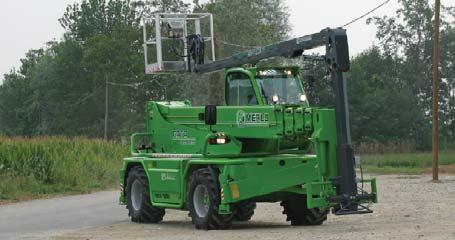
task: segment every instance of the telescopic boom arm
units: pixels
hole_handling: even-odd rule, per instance
[[[293,58],[301,56],[305,49],[306,50],[313,49],[319,47],[326,46],[326,55],[327,63],[338,67],[340,70],[345,71],[349,70],[349,57],[346,33],[344,29],[324,29],[321,32],[296,38],[289,40],[245,51],[224,59],[205,64],[196,64],[194,68],[194,72],[205,73],[227,68],[240,66],[244,64],[256,62],[265,59],[273,57],[280,57]],[[338,45],[331,44],[336,42]]]

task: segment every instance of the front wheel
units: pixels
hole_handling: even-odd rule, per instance
[[[254,215],[254,211],[256,208],[256,202],[248,201],[243,201],[245,202],[241,202],[235,205],[234,210],[234,220],[243,222],[251,220],[252,216]]]
[[[219,214],[219,205],[221,201],[220,194],[220,190],[218,180],[218,174],[207,168],[203,168],[193,172],[189,179],[188,186],[187,199],[188,207],[192,221],[197,229],[224,229],[229,228],[233,220],[233,214]]]
[[[165,213],[164,209],[155,207],[151,204],[149,190],[148,179],[145,172],[143,168],[139,166],[135,166],[129,171],[127,180],[126,185],[126,192],[127,208],[132,221],[134,222],[153,223],[157,223],[161,222]]]
[[[291,225],[295,226],[299,226],[304,225],[304,226],[313,225],[321,225],[327,218],[328,210],[322,210],[318,208],[313,208],[311,209],[307,208],[306,198],[293,198],[286,200],[282,201],[281,205],[284,209],[283,214],[287,214],[287,221],[291,221]]]

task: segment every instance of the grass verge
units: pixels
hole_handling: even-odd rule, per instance
[[[419,174],[431,172],[432,160],[432,156],[431,152],[421,152],[417,153],[386,154],[366,155],[361,156],[363,168],[365,172],[374,173],[393,174],[397,173],[404,174]],[[454,169],[455,161],[455,151],[450,150],[448,151],[444,151],[439,154],[440,173],[455,173]]]
[[[115,186],[118,179],[118,171],[121,166],[122,158],[127,155],[127,148],[117,143],[83,138],[52,137],[26,138],[12,138],[0,137],[0,202],[5,202],[43,197],[59,194],[83,193]]]

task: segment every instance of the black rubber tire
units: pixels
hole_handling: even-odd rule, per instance
[[[282,205],[284,209],[282,213],[287,215],[286,221],[291,221],[291,225],[296,226],[302,226],[321,225],[327,218],[328,210],[323,210],[316,208],[308,209],[307,207],[306,198],[293,198],[281,202],[281,207]]]
[[[247,221],[251,220],[252,216],[254,215],[254,211],[256,208],[256,202],[246,201],[245,202],[241,202],[235,205],[234,210],[234,220],[237,221]]]
[[[218,180],[218,173],[214,170],[208,168],[204,168],[194,171],[189,178],[187,189],[187,201],[189,213],[193,223],[197,229],[213,230],[222,229],[226,229],[230,227],[232,223],[233,219],[233,214],[218,214],[219,206],[221,201],[220,194],[220,190]],[[208,207],[208,212],[206,216],[199,216],[196,211],[194,206],[193,197],[195,190],[198,185],[202,185],[206,188],[208,195],[209,202]]]
[[[126,192],[127,208],[129,212],[130,217],[133,222],[144,223],[157,223],[161,222],[165,213],[164,209],[152,206],[150,199],[148,180],[147,176],[144,170],[141,166],[135,166],[129,171],[126,183]],[[134,209],[132,203],[131,192],[132,186],[135,181],[139,181],[142,186],[142,199],[140,208],[137,210]]]

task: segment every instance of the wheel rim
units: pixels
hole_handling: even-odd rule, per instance
[[[141,209],[140,208],[142,204],[142,184],[137,180],[135,180],[132,185],[131,192],[131,200],[133,209],[137,211]]]
[[[194,191],[193,198],[193,203],[195,211],[198,216],[203,218],[207,216],[209,210],[210,202],[208,193],[207,188],[203,185],[197,185]]]

